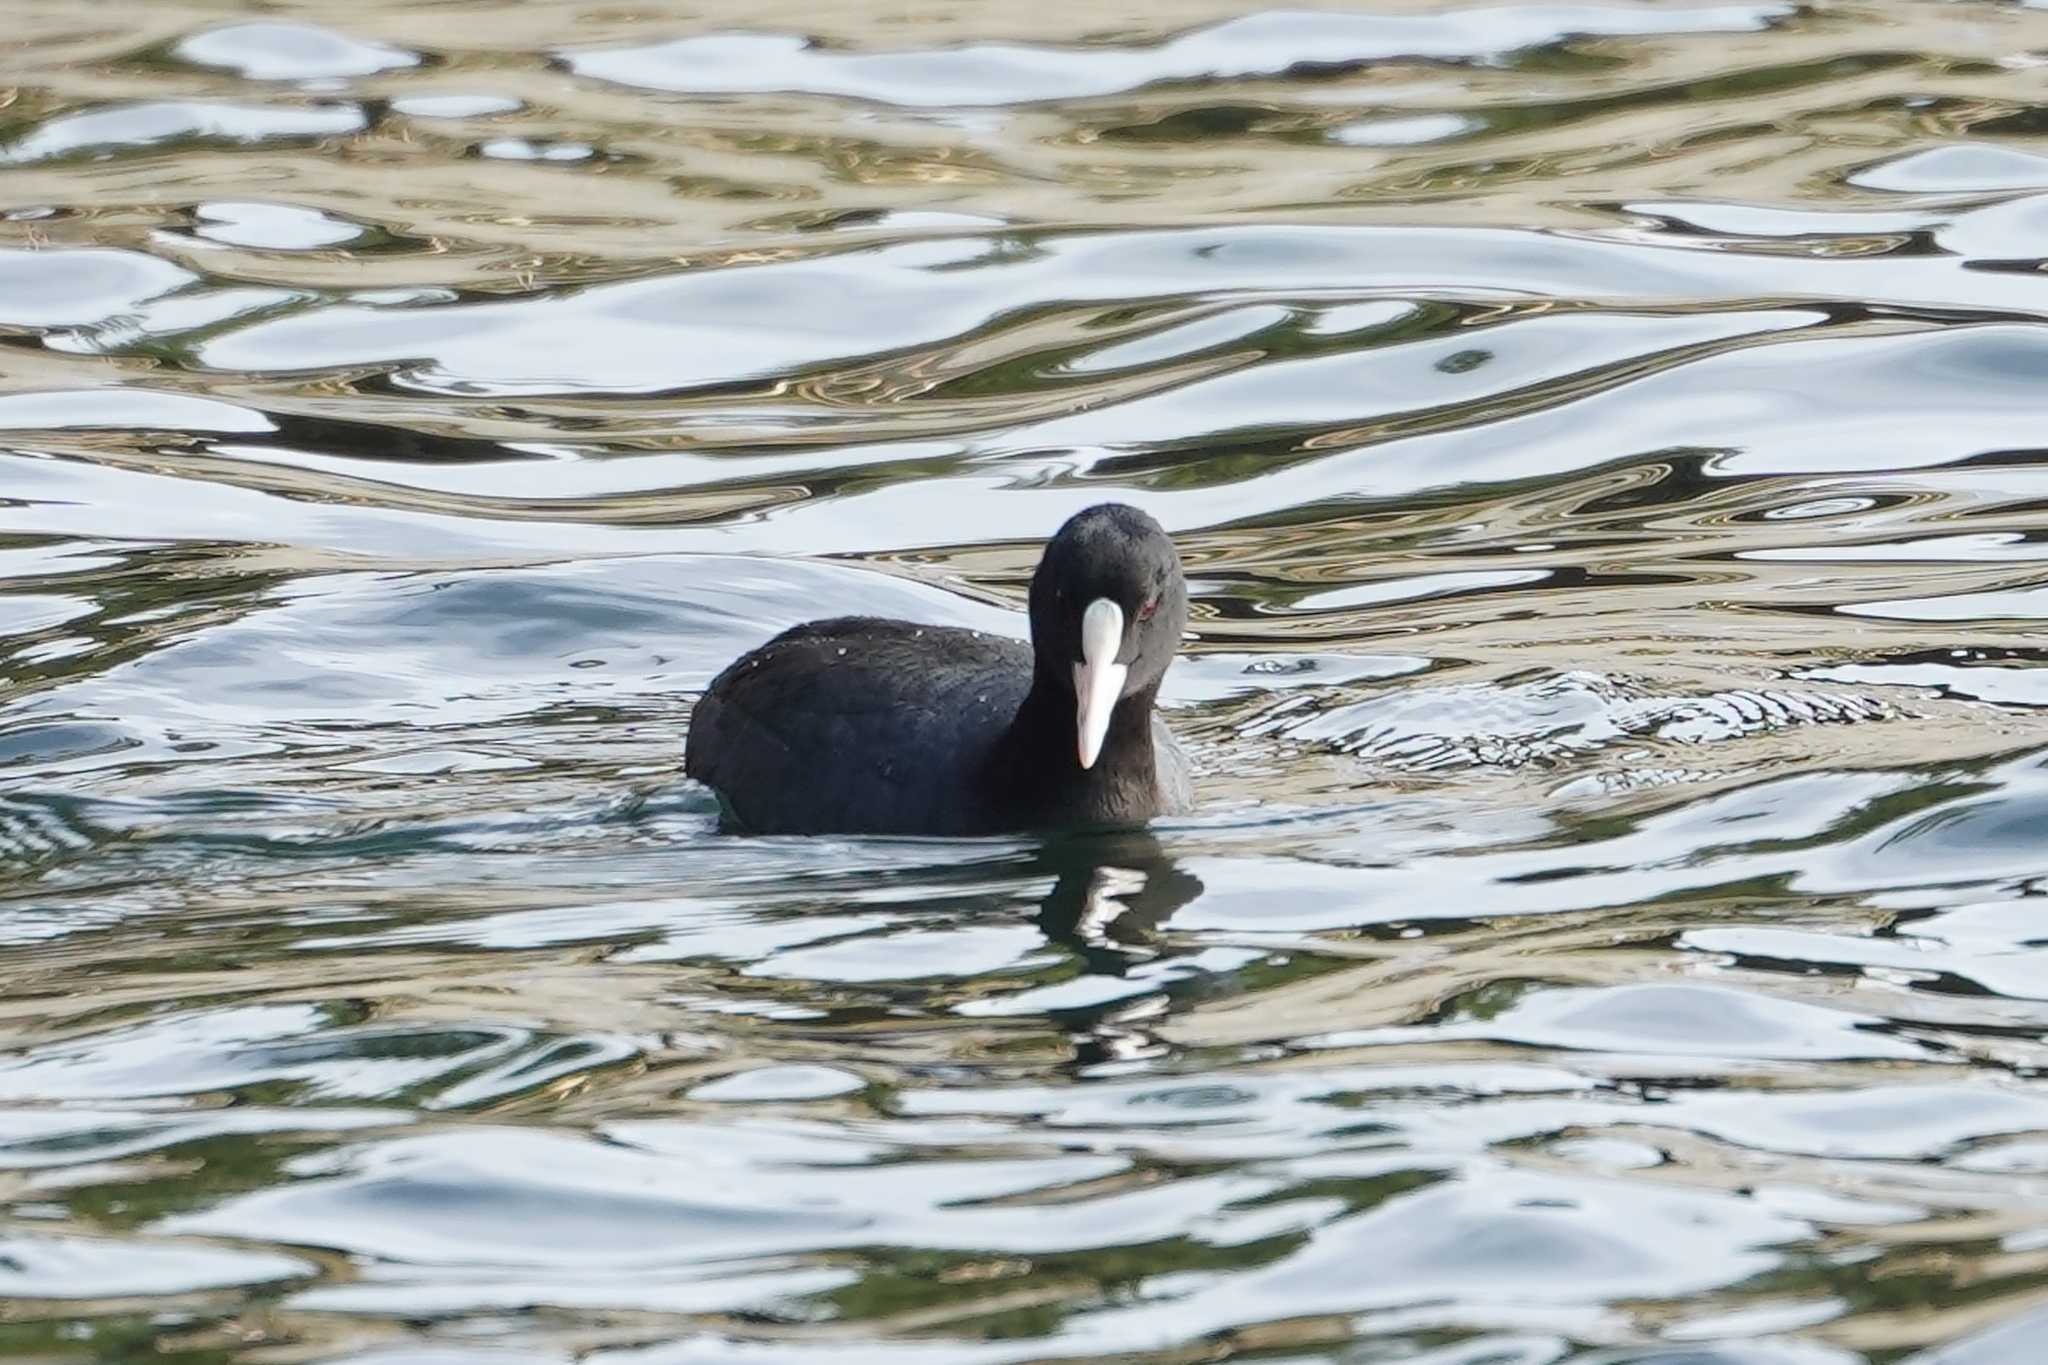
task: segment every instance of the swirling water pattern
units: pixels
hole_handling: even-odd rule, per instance
[[[0,0],[0,980],[0,1355],[35,1360],[434,1363],[1257,1361],[1501,1365],[2030,1365],[2048,1357],[2048,539],[2047,13],[2007,3],[1240,4],[748,6],[644,4]],[[725,839],[679,767],[692,697],[734,653],[807,616],[866,610],[1012,632],[1036,545],[1067,512],[1112,495],[1146,506],[1179,536],[1193,581],[1194,633],[1167,700],[1201,767],[1199,816],[1108,840]]]

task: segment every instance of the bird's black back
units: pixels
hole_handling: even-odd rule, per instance
[[[714,680],[692,715],[685,758],[686,773],[719,792],[729,825],[755,833],[801,832],[963,834],[1004,827],[1003,794],[990,790],[989,763],[1032,683],[1033,657],[1028,644],[986,633],[869,617],[845,617],[797,625],[736,661]]]

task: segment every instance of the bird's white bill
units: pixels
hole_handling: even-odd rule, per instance
[[[1090,603],[1082,615],[1080,646],[1083,660],[1073,665],[1077,706],[1078,757],[1081,768],[1090,769],[1100,754],[1115,706],[1120,698],[1128,669],[1115,660],[1122,643],[1124,620],[1122,609],[1111,599],[1097,599]]]

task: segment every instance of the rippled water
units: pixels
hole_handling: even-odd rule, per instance
[[[0,206],[0,1355],[41,1360],[294,1362],[1401,1362],[1430,1365],[2038,1365],[2048,1347],[2048,446],[2048,12],[1992,3],[1245,6],[1216,0],[1076,4],[663,5],[6,0]],[[680,767],[692,696],[727,659],[795,619],[863,610],[1011,631],[1037,545],[1068,512],[1111,495],[1144,505],[1177,533],[1193,579],[1194,633],[1167,700],[1201,768],[1199,816],[1105,840],[727,839]]]

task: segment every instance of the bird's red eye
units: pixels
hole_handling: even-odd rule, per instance
[[[1146,601],[1140,608],[1137,614],[1137,619],[1141,621],[1150,620],[1155,614],[1161,600],[1157,595]]]

